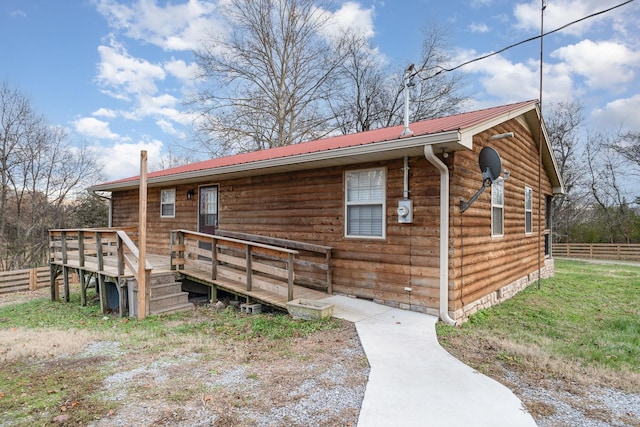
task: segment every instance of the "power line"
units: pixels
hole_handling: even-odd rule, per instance
[[[633,2],[635,0],[628,0],[624,2],[606,9],[583,17],[568,23],[560,27],[545,33],[521,41],[505,47],[499,50],[473,59],[460,64],[452,68],[445,68],[439,65],[436,66],[442,69],[430,76],[422,79],[425,80],[432,78],[444,72],[448,72],[456,70],[471,63],[479,61],[501,53],[505,51],[523,44],[539,39],[557,32],[576,24],[599,15],[604,14]],[[411,77],[417,75],[420,70],[418,70]]]

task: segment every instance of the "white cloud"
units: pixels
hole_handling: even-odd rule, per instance
[[[589,15],[609,8],[621,2],[613,0],[556,0],[547,2],[547,6],[544,12],[544,23],[546,31],[552,30]],[[626,22],[625,15],[633,6],[625,6],[611,12],[599,15],[568,27],[561,31],[565,34],[579,36],[600,24],[617,27],[620,31],[628,25],[635,25],[630,22]],[[517,20],[516,27],[528,31],[539,31],[541,19],[541,2],[537,0],[531,0],[527,3],[517,4],[514,8],[514,15]]]
[[[164,67],[166,71],[183,82],[185,84],[192,84],[197,77],[200,74],[200,70],[198,66],[195,62],[188,64],[183,60],[172,59],[172,60],[165,62]]]
[[[24,18],[28,15],[23,10],[19,9],[15,10],[13,10],[9,12],[9,15],[13,18]]]
[[[182,131],[176,129],[172,122],[164,119],[160,119],[155,124],[166,134],[174,136],[178,138],[182,139],[186,138],[186,133]]]
[[[105,108],[99,108],[99,109],[92,113],[92,115],[96,117],[113,118],[117,117],[118,113],[114,110]]]
[[[488,98],[494,100],[491,104],[495,105],[495,102],[508,103],[539,98],[539,65],[537,61],[519,62],[513,62],[500,55],[496,55],[486,59],[472,63],[460,69],[464,72],[474,74],[481,87],[476,89],[475,98],[479,99]],[[543,68],[543,97],[544,101],[564,100],[570,98],[574,92],[573,83],[564,65],[548,65]],[[473,51],[459,52],[457,62],[461,63],[478,56],[477,52]]]
[[[147,151],[148,167],[149,170],[155,170],[159,168],[163,143],[158,140],[155,139],[147,141],[139,141],[136,143],[131,143],[119,142],[109,147],[95,146],[90,148],[97,152],[103,163],[104,171],[108,176],[108,180],[115,180],[139,175],[140,171],[140,152],[144,150]],[[103,155],[107,151],[109,155]]]
[[[374,16],[374,8],[363,9],[359,3],[349,1],[342,4],[340,8],[331,14],[330,22],[326,29],[328,38],[334,38],[331,36],[339,35],[348,30],[354,32],[368,40],[375,35],[373,18]]]
[[[77,132],[87,137],[103,139],[115,139],[120,136],[109,129],[109,123],[104,121],[99,120],[93,117],[84,117],[72,122],[74,127]]]
[[[470,7],[474,8],[478,8],[482,7],[489,6],[493,3],[493,0],[471,0],[470,3]]]
[[[640,94],[636,94],[629,98],[615,100],[608,103],[602,108],[595,109],[592,114],[592,125],[604,128],[616,127],[620,128],[624,131],[631,130],[637,131],[640,127],[640,117],[637,113],[640,109]]]
[[[165,50],[182,51],[196,49],[202,39],[212,32],[220,29],[220,25],[214,14],[216,7],[215,2],[199,0],[189,0],[185,3],[177,4],[167,4],[163,7],[156,4],[156,0],[139,0],[130,5],[125,5],[115,0],[97,0],[96,5],[97,9],[108,21],[110,26],[116,30],[124,32],[128,37],[156,45]]]
[[[567,65],[571,72],[583,76],[588,86],[595,89],[604,88],[616,91],[624,90],[624,85],[634,80],[635,74],[633,68],[640,65],[640,54],[631,50],[623,45],[609,41],[595,42],[587,39],[573,45],[569,45],[558,49],[551,53],[551,57],[563,60]]]
[[[486,33],[490,31],[490,28],[484,23],[473,23],[468,26],[469,31],[473,33]]]
[[[110,46],[99,46],[98,50],[101,60],[98,67],[99,70],[97,79],[100,84],[107,87],[108,94],[121,94],[115,97],[122,99],[121,91],[127,94],[153,94],[157,92],[156,80],[163,80],[165,77],[165,72],[162,67],[151,63],[143,59],[136,58],[128,54],[125,48],[113,39]]]

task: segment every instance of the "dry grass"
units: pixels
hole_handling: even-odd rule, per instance
[[[21,328],[11,328],[9,329],[0,329],[0,363],[10,363],[22,359],[32,358],[33,359],[43,359],[59,357],[71,355],[80,352],[90,342],[95,338],[90,332],[81,330],[66,331],[58,330],[32,330]]]
[[[106,426],[117,425],[140,426],[191,426],[196,419],[203,425],[227,426],[280,425],[302,426],[311,424],[321,426],[355,425],[368,376],[368,366],[354,326],[350,323],[337,321],[315,326],[268,314],[253,315],[199,308],[191,313],[162,317],[151,316],[143,322],[100,315],[96,306],[81,308],[73,298],[71,303],[52,303],[33,293],[33,301],[22,295],[19,303],[0,306],[0,320],[6,328],[0,330],[0,426],[24,426],[53,424]]]

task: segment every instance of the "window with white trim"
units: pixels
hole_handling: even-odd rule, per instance
[[[530,235],[533,231],[532,229],[533,223],[533,193],[531,187],[525,187],[524,191],[525,201],[525,233]]]
[[[345,207],[346,225],[345,236],[350,237],[364,237],[385,238],[385,203],[386,173],[384,168],[366,170],[350,171],[345,172]]]
[[[161,189],[160,214],[161,218],[171,218],[175,217],[175,189]]]
[[[498,179],[492,182],[491,188],[492,210],[491,209],[492,217],[492,237],[504,236],[504,179]]]

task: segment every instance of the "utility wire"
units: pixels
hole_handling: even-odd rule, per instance
[[[534,36],[503,48],[499,50],[473,59],[460,64],[452,68],[447,68],[437,65],[437,67],[442,69],[432,75],[422,79],[425,80],[432,78],[444,72],[448,72],[453,71],[467,65],[490,57],[501,53],[505,51],[518,46],[544,37],[562,30],[568,27],[599,15],[604,14],[633,2],[635,0],[628,0],[624,2],[606,9],[586,16],[568,23],[560,27],[540,35]],[[417,70],[411,77],[417,75],[420,70]]]

